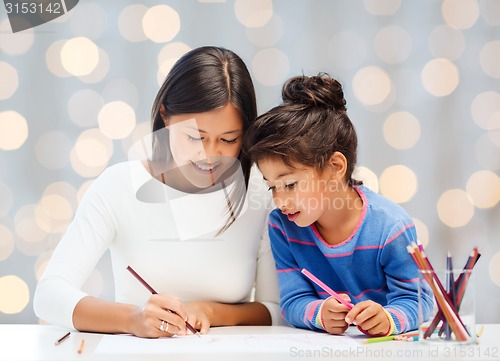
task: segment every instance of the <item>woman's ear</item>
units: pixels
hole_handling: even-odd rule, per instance
[[[342,179],[344,179],[347,169],[347,160],[343,153],[337,151],[332,154],[332,155],[329,160],[329,164],[332,171],[332,175],[337,178]]]
[[[163,104],[161,104],[160,107],[160,116],[161,116],[164,123],[165,127],[168,127],[169,123],[167,113]]]

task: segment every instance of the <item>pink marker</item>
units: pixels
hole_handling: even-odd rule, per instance
[[[306,269],[305,268],[301,270],[301,272],[325,291],[328,293],[338,301],[347,307],[349,310],[353,308],[353,304],[349,303],[338,294]]]

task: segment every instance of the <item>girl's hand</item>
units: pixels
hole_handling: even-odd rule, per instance
[[[186,310],[178,299],[165,293],[151,295],[153,296],[142,306],[135,308],[131,315],[130,328],[133,335],[147,338],[170,337],[174,335],[184,333],[186,329],[185,322],[188,316]]]
[[[196,329],[202,334],[206,334],[211,326],[211,321],[210,321],[213,312],[209,302],[198,301],[196,302],[192,302],[185,304],[185,308],[187,313],[187,321]],[[193,335],[187,328],[183,333],[179,333],[179,335]]]
[[[384,336],[388,334],[391,326],[388,316],[381,305],[371,300],[363,301],[356,304],[346,315],[345,320],[348,324],[353,323],[363,332],[371,336]]]
[[[333,334],[341,334],[345,332],[349,325],[346,321],[346,316],[349,310],[346,306],[339,302],[333,297],[328,297],[330,298],[326,299],[321,307],[321,314],[322,322],[323,326],[328,333]],[[339,295],[348,302],[352,301],[347,294],[341,294]]]

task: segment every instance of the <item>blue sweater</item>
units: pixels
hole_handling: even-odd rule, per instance
[[[339,244],[329,245],[322,238],[314,224],[307,227],[300,227],[290,221],[277,208],[271,212],[269,223],[269,231],[272,250],[276,263],[280,288],[280,305],[283,318],[296,327],[322,330],[321,324],[316,320],[322,301],[330,296],[300,273],[302,268],[306,268],[336,292],[349,294],[353,305],[365,299],[380,303],[392,317],[395,334],[418,328],[418,269],[407,250],[406,246],[417,240],[415,227],[411,218],[400,206],[363,186],[355,187],[363,201],[362,214],[356,228],[348,239]],[[426,283],[423,312],[428,319],[433,306],[433,295]]]

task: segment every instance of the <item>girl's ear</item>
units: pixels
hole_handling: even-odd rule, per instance
[[[160,107],[160,116],[161,116],[164,123],[165,127],[168,127],[169,123],[167,113],[163,104],[161,104]]]
[[[344,179],[347,169],[347,160],[343,153],[337,151],[332,154],[332,155],[329,160],[329,164],[332,171],[332,175],[337,178],[342,179]]]

